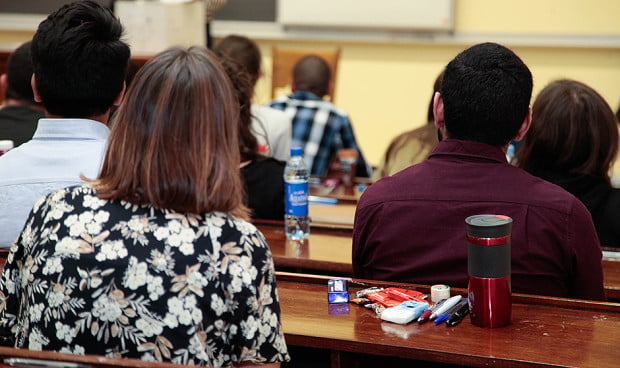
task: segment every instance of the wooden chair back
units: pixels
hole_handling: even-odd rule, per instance
[[[272,99],[283,94],[287,94],[291,92],[292,76],[292,72],[295,65],[301,58],[310,55],[316,55],[321,57],[327,62],[330,67],[332,76],[332,80],[334,87],[329,95],[327,96],[330,101],[334,102],[336,79],[341,49],[337,48],[334,50],[316,50],[285,48],[279,48],[275,46],[272,49],[272,74],[271,95]]]

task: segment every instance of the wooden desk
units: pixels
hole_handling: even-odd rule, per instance
[[[620,301],[620,257],[604,257],[602,262],[603,266],[604,281],[606,293],[609,300]]]
[[[352,246],[351,231],[349,227],[331,224],[320,224],[312,228],[309,240],[305,242],[287,242],[283,229],[283,222],[273,221],[257,221],[256,225],[265,236],[273,254],[276,269],[325,275],[352,276]],[[604,284],[607,296],[612,301],[620,301],[620,257],[603,257]]]
[[[352,360],[357,364],[370,356],[384,356],[430,362],[478,367],[617,367],[620,361],[620,351],[617,347],[620,334],[620,304],[513,294],[512,324],[504,328],[488,329],[473,326],[468,318],[455,327],[449,328],[442,324],[437,326],[431,323],[399,325],[381,321],[371,310],[352,304],[330,307],[327,302],[327,277],[312,277],[278,272],[277,276],[282,315],[282,320],[288,346],[308,347],[331,352],[332,367],[349,366]],[[350,293],[362,286],[376,285],[389,286],[385,283],[351,281]],[[406,285],[412,289],[428,292],[428,286]],[[465,293],[456,288],[455,292]]]
[[[276,221],[255,221],[255,224],[265,237],[273,255],[276,269],[283,270],[292,270],[298,272],[303,272],[335,275],[352,276],[351,250],[351,229],[339,227],[312,227],[309,239],[305,241],[288,241],[285,236],[282,222]]]
[[[309,203],[309,214],[312,220],[312,223],[319,226],[331,224],[341,226],[345,226],[352,229],[354,222],[354,217],[356,208],[356,204],[323,204]]]
[[[314,196],[327,197],[339,200],[339,204],[356,204],[361,196],[364,188],[372,184],[372,179],[368,178],[362,178],[358,177],[354,179],[354,185],[351,187],[347,187],[341,184],[338,178],[334,177],[329,177],[317,182],[318,178],[314,178],[309,185],[309,194]]]
[[[33,351],[25,349],[19,349],[7,347],[0,347],[0,367],[7,367],[16,365],[8,365],[6,359],[15,358],[34,359],[38,364],[22,365],[17,365],[24,367],[53,367],[47,362],[56,362],[56,367],[95,368],[131,367],[154,368],[182,368],[187,366],[183,365],[168,363],[149,362],[136,359],[116,358],[109,358],[93,355],[79,355],[51,352]]]

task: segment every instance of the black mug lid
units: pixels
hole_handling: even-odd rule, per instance
[[[490,214],[482,214],[468,217],[465,221],[468,235],[479,238],[497,238],[507,236],[511,234],[512,226],[512,220],[509,216]]]

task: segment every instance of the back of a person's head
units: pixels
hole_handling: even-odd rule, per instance
[[[26,42],[14,50],[8,58],[6,75],[7,81],[7,88],[4,96],[8,99],[20,100],[25,102],[34,103],[34,97],[31,85],[31,79],[33,72],[31,57],[31,42]]]
[[[299,60],[295,65],[293,71],[293,81],[295,90],[311,92],[319,97],[323,97],[328,93],[331,74],[330,68],[327,62],[319,56],[315,55],[308,55]]]
[[[506,47],[493,43],[483,43],[471,47],[460,53],[446,66],[441,87],[441,94],[443,99],[445,124],[450,138],[480,142],[495,146],[502,146],[508,143],[517,133],[528,113],[532,90],[532,76],[528,68],[516,54]]]
[[[518,165],[529,171],[548,170],[558,172],[589,175],[609,179],[608,171],[616,156],[618,145],[618,129],[613,110],[601,95],[589,86],[575,80],[558,80],[547,85],[537,96],[532,109],[532,124],[516,156]]]
[[[39,26],[32,40],[32,57],[36,86],[45,107],[50,114],[65,117],[89,117],[105,113],[112,105],[122,90],[130,53],[129,46],[120,39],[124,29],[111,10],[93,1],[78,1],[64,6],[48,16]]]
[[[261,74],[261,55],[260,50],[256,43],[250,39],[246,37],[238,35],[229,35],[220,40],[212,50],[221,57],[227,57],[240,64],[241,67],[249,74],[252,87],[255,85]]]
[[[238,104],[230,81],[215,55],[203,47],[192,47],[188,49],[173,48],[160,53],[150,60],[138,71],[118,111],[109,139],[109,145],[99,179],[93,183],[100,198],[125,200],[137,204],[149,204],[159,208],[191,213],[228,212],[244,217],[248,213],[242,202],[243,189],[239,171],[238,123]]]
[[[239,148],[241,157],[241,161],[253,160],[259,156],[258,149],[258,142],[251,128],[252,124],[251,101],[253,88],[250,80],[248,74],[244,71],[242,66],[227,56],[216,53],[226,73],[230,80],[235,92],[239,108]]]

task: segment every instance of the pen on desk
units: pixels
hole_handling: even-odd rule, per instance
[[[443,299],[441,300],[440,300],[431,307],[420,316],[417,321],[420,325],[428,321],[433,311],[440,307],[447,299]]]
[[[451,308],[438,316],[435,318],[434,323],[437,325],[443,322],[448,320],[451,316],[463,307],[463,305],[468,305],[468,299],[466,298],[461,300]]]
[[[448,327],[452,327],[457,325],[468,313],[469,315],[469,307],[468,298],[467,298],[463,300],[464,304],[459,303],[460,307],[446,320],[446,324]]]
[[[308,201],[313,203],[330,204],[336,204],[338,203],[338,199],[326,197],[312,196],[308,196]]]
[[[439,307],[435,310],[433,312],[429,318],[430,320],[434,320],[436,318],[440,315],[448,311],[462,299],[462,295],[457,295],[448,299]]]

